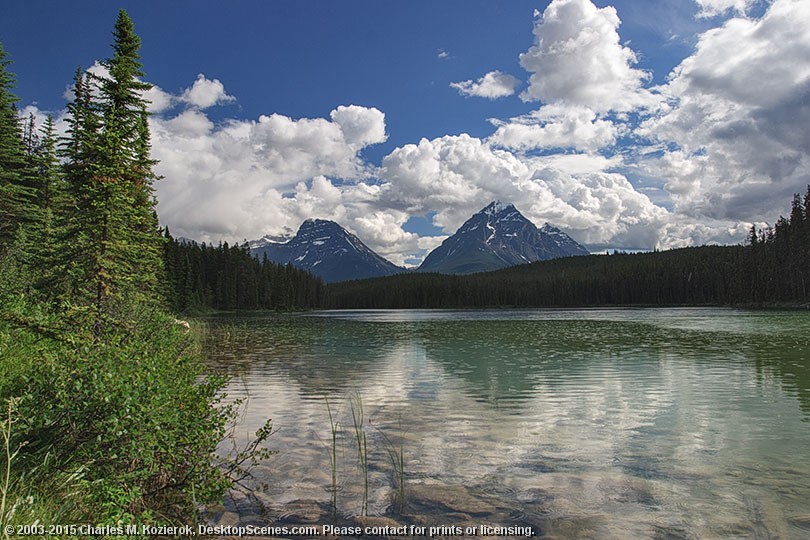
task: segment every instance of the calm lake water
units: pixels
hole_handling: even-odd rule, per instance
[[[337,311],[278,316],[211,318],[210,365],[231,375],[229,398],[248,398],[236,435],[242,439],[272,417],[275,431],[268,445],[279,452],[255,470],[254,486],[274,508],[267,520],[294,520],[302,501],[316,501],[320,508],[332,508],[338,522],[360,514],[388,516],[398,523],[438,524],[463,523],[531,527],[534,535],[558,538],[697,538],[810,539],[810,313],[696,309],[587,309],[579,310],[410,311]],[[367,467],[359,460],[356,426],[366,438]],[[336,425],[335,491],[332,485],[332,424]]]

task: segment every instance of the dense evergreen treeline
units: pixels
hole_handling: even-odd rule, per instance
[[[411,273],[382,278],[333,284],[325,288],[323,307],[335,309],[356,308],[443,308],[515,306],[520,307],[564,307],[618,305],[756,305],[781,303],[810,304],[810,191],[803,199],[795,195],[790,217],[779,219],[774,227],[763,231],[752,230],[749,246],[707,246],[648,253],[603,255],[565,258],[517,266],[495,272],[463,276]]]
[[[798,194],[794,194],[789,217],[780,217],[772,228],[758,231],[755,226],[751,229],[745,267],[740,269],[743,282],[743,300],[755,303],[781,302],[802,303],[807,304],[810,300],[810,185],[803,198]]]
[[[19,119],[8,58],[0,45],[0,529],[25,524],[36,535],[35,525],[82,523],[118,526],[133,523],[174,524],[195,522],[199,503],[217,500],[231,483],[226,470],[215,465],[216,449],[234,412],[233,408],[217,406],[224,379],[206,374],[194,333],[184,329],[165,307],[186,298],[166,297],[165,241],[158,226],[152,183],[156,179],[150,154],[147,103],[139,54],[140,40],[128,15],[122,9],[114,27],[113,55],[103,62],[103,75],[76,71],[67,120],[69,128],[66,137],[56,137],[52,118],[40,128]],[[227,286],[221,301],[230,302]],[[185,260],[195,260],[191,247]],[[186,274],[196,278],[192,264]]]
[[[188,241],[176,241],[167,232],[164,253],[168,277],[167,298],[174,311],[178,313],[208,309],[228,310],[241,309],[274,309],[281,310],[311,308],[318,307],[321,302],[322,281],[305,271],[289,265],[282,265],[270,262],[266,257],[261,261],[251,255],[247,245],[229,245],[225,243],[215,247]]]
[[[631,255],[623,254],[562,258],[522,265],[494,272],[462,276],[413,273],[371,280],[344,283],[327,286],[324,306],[330,308],[404,308],[514,307],[552,307],[643,304],[656,305],[691,304],[725,304],[731,300],[734,286],[734,266],[740,262],[743,247],[703,247]]]

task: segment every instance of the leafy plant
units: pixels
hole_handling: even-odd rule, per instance
[[[245,487],[243,481],[252,477],[252,469],[261,462],[269,458],[277,452],[262,446],[273,433],[271,419],[268,419],[262,427],[255,432],[255,437],[246,441],[243,447],[239,448],[234,432],[236,427],[236,422],[232,422],[232,428],[228,438],[232,444],[232,448],[230,454],[220,462],[220,467],[223,471],[226,478],[230,481],[231,485]],[[241,405],[242,401],[238,401],[227,408],[230,412]]]

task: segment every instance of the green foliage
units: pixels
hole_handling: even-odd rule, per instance
[[[26,420],[24,433],[32,452],[50,446],[59,461],[76,460],[89,466],[85,481],[93,503],[101,507],[103,516],[113,524],[119,519],[130,520],[147,512],[161,511],[153,518],[175,522],[195,514],[194,501],[208,501],[221,493],[225,478],[210,465],[211,456],[224,433],[222,411],[210,406],[215,400],[223,380],[202,378],[203,371],[188,339],[170,317],[157,313],[139,313],[130,331],[111,335],[106,342],[61,350],[58,355],[38,364],[18,405]]]
[[[224,436],[226,424],[233,415],[233,408],[217,407],[224,379],[206,376],[193,338],[169,315],[133,304],[127,327],[108,335],[103,342],[94,340],[89,332],[84,335],[59,331],[59,318],[19,299],[4,303],[0,319],[0,396],[6,402],[14,399],[16,419],[12,447],[20,449],[14,464],[20,471],[34,471],[47,455],[50,466],[45,477],[51,479],[84,471],[71,485],[80,485],[79,512],[94,522],[113,524],[120,521],[177,523],[193,520],[198,503],[215,500],[230,483],[223,470],[212,465],[213,452]],[[16,295],[5,293],[3,301]]]
[[[744,301],[752,303],[798,303],[810,304],[810,211],[807,206],[810,202],[810,185],[802,199],[798,193],[793,196],[789,218],[780,217],[774,227],[759,231],[752,227],[745,258],[741,266],[742,281],[744,288]]]
[[[7,70],[10,63],[0,42],[0,252],[6,249],[13,239],[19,226],[27,221],[32,209],[32,199],[34,194],[31,171],[25,156],[25,148],[22,137],[22,128],[16,107],[17,98],[12,92],[16,78]]]
[[[236,422],[231,422],[232,429],[226,438],[231,444],[231,451],[225,458],[218,460],[218,465],[231,486],[238,487],[246,487],[243,482],[247,479],[252,478],[252,469],[260,463],[277,453],[263,446],[273,433],[272,422],[269,418],[263,426],[256,431],[254,438],[247,441],[243,447],[239,447],[235,433],[237,427]],[[243,405],[242,401],[238,401],[225,408],[228,418],[232,419],[237,408]]]

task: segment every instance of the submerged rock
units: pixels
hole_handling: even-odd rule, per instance
[[[309,499],[298,499],[285,504],[281,509],[281,513],[278,517],[279,522],[284,522],[300,524],[318,524],[327,523],[330,510],[328,504]]]
[[[788,520],[790,524],[795,527],[806,531],[810,531],[810,515],[803,515],[799,516],[794,516]]]
[[[407,499],[409,504],[424,507],[432,507],[436,509],[441,509],[444,513],[448,512],[472,516],[487,516],[493,514],[497,511],[497,506],[486,500],[481,496],[474,495],[466,487],[446,485],[437,486],[428,484],[418,484],[407,487]]]

